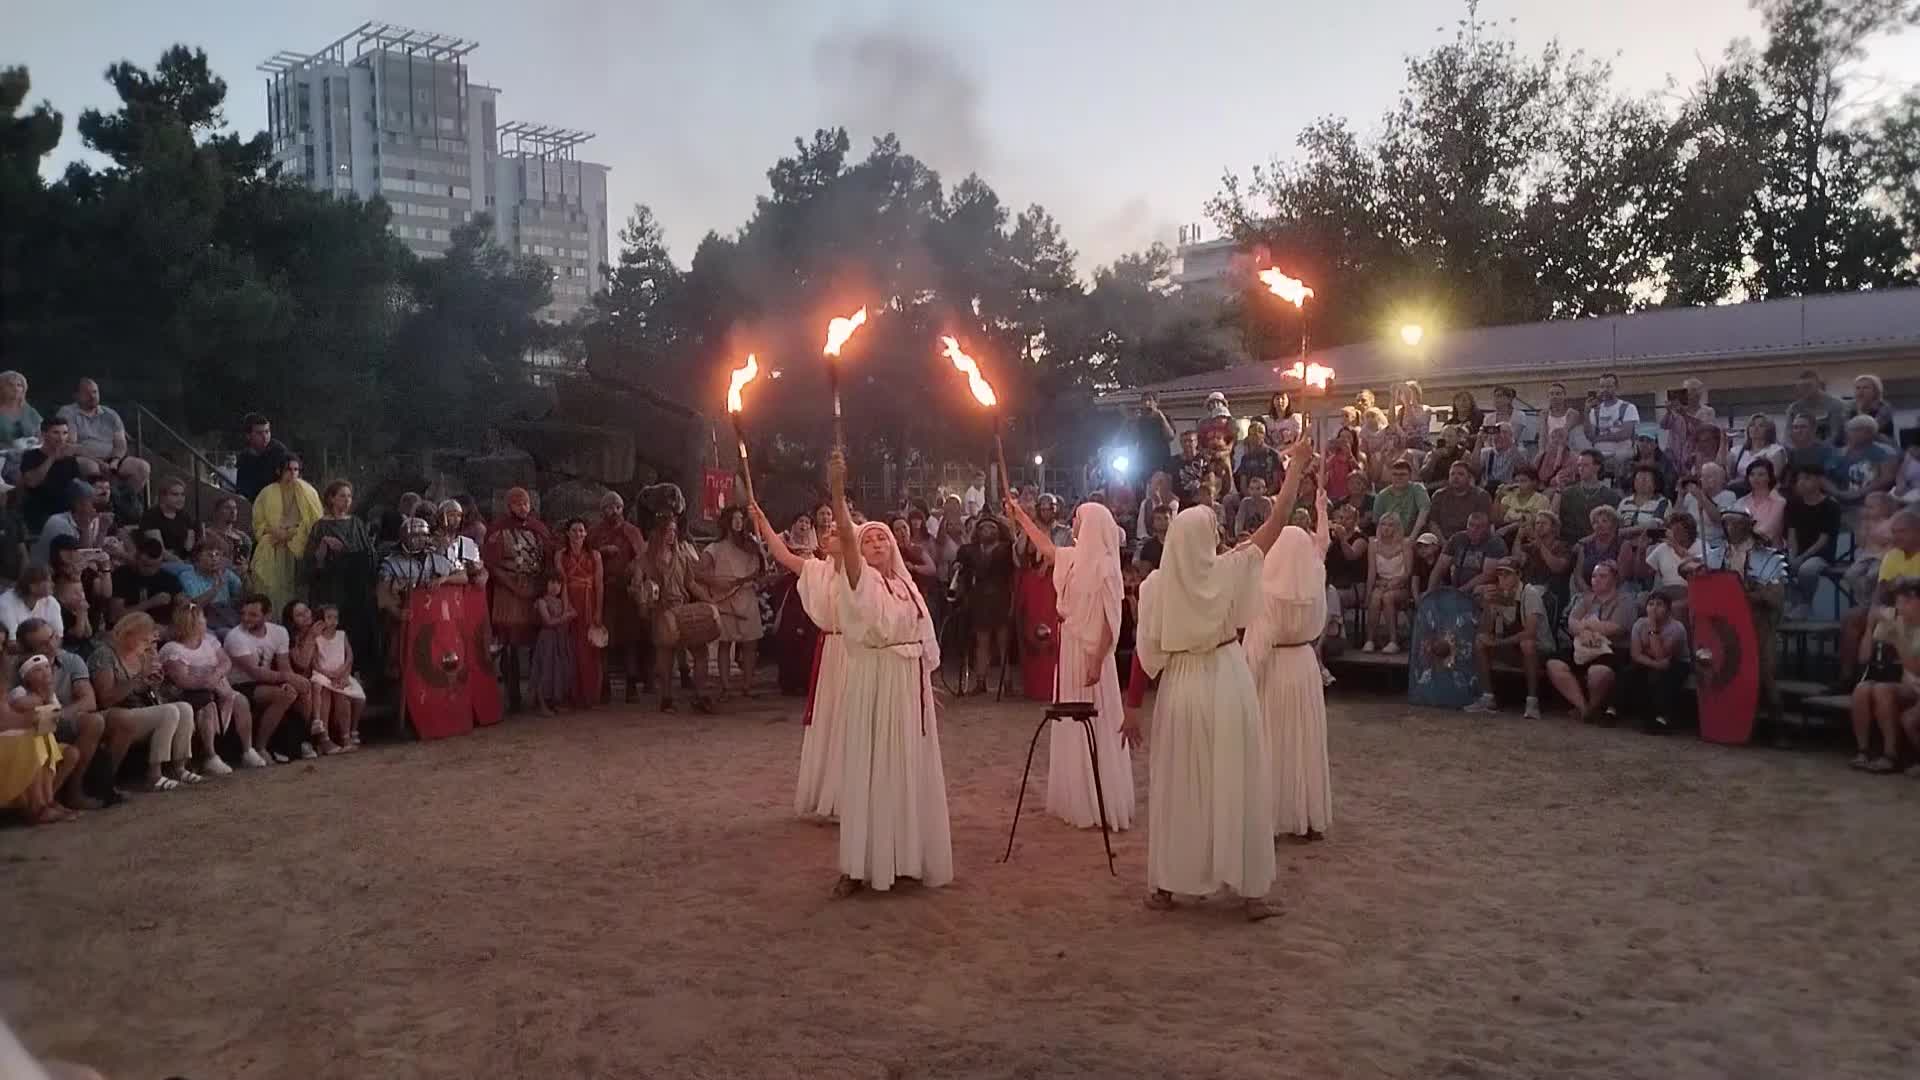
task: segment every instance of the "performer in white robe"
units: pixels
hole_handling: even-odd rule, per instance
[[[1126,715],[1114,655],[1119,632],[1124,585],[1119,555],[1125,536],[1107,506],[1089,502],[1080,504],[1071,523],[1073,546],[1056,548],[1050,535],[1011,498],[1005,508],[1043,560],[1051,560],[1061,622],[1054,694],[1056,702],[1092,702],[1097,708],[1094,733],[1100,764],[1099,795],[1104,795],[1107,822],[1111,829],[1124,830],[1132,825],[1135,797],[1130,751],[1120,734]],[[1096,828],[1101,822],[1086,731],[1078,722],[1056,721],[1050,733],[1046,810],[1078,828]]]
[[[1273,756],[1276,835],[1319,839],[1331,823],[1331,787],[1328,761],[1324,686],[1313,643],[1324,632],[1327,620],[1325,556],[1329,541],[1324,488],[1317,497],[1317,528],[1311,535],[1296,526],[1287,526],[1264,559],[1259,607],[1244,640],[1256,679]]]
[[[1148,907],[1170,910],[1176,894],[1205,897],[1225,888],[1242,898],[1248,918],[1257,921],[1280,913],[1264,899],[1275,877],[1271,748],[1251,670],[1237,636],[1255,608],[1264,556],[1284,526],[1312,454],[1311,439],[1301,438],[1289,449],[1287,475],[1272,515],[1245,544],[1218,556],[1218,523],[1211,509],[1202,505],[1179,512],[1169,530],[1160,567],[1141,584],[1135,653],[1146,676],[1159,676],[1149,753],[1151,788],[1148,813]],[[1137,741],[1137,727],[1130,716],[1126,734]]]
[[[840,699],[844,754],[838,803],[840,880],[834,894],[844,897],[864,887],[885,892],[897,878],[912,878],[927,886],[941,886],[953,880],[951,837],[931,678],[940,661],[936,633],[924,601],[907,570],[890,528],[876,521],[854,528],[844,498],[845,463],[836,450],[828,466],[839,535],[855,537],[854,547],[841,562],[843,572],[836,580],[836,610],[846,649],[845,682]]]
[[[748,509],[773,561],[797,575],[796,593],[807,615],[819,629],[819,651],[809,686],[795,799],[795,814],[808,819],[835,818],[842,766],[841,696],[844,688],[846,653],[835,604],[836,583],[841,577],[837,536],[831,525],[818,542],[825,558],[815,558],[793,551],[781,534],[775,532],[756,502]]]

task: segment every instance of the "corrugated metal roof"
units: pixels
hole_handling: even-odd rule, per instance
[[[1436,378],[1451,374],[1482,376],[1554,366],[1608,364],[1624,368],[1696,360],[1700,362],[1777,355],[1813,357],[1829,353],[1900,352],[1920,348],[1920,288],[1901,288],[1705,307],[1663,309],[1631,314],[1430,333],[1418,351],[1395,342],[1363,342],[1312,352],[1310,360],[1335,368],[1341,384],[1356,386],[1403,378]],[[1275,386],[1274,365],[1297,359],[1291,355],[1263,363],[1246,364],[1107,395],[1124,401],[1147,389],[1166,394],[1218,390],[1231,393]]]

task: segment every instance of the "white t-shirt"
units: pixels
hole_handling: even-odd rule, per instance
[[[1646,561],[1657,575],[1657,585],[1661,587],[1684,586],[1685,580],[1678,569],[1684,559],[1704,560],[1704,548],[1701,542],[1696,540],[1684,557],[1666,541],[1656,544],[1647,552]]]
[[[290,637],[286,629],[278,624],[266,623],[263,628],[264,632],[258,636],[249,633],[244,626],[235,626],[226,636],[224,646],[228,656],[237,660],[248,658],[261,668],[271,669],[279,657],[290,651]],[[230,681],[236,684],[253,681],[236,661]]]
[[[1572,420],[1581,413],[1577,409],[1570,405],[1567,410],[1558,417],[1553,416],[1550,411],[1544,410],[1540,413],[1541,428],[1540,445],[1544,449],[1547,436],[1556,430],[1567,429],[1568,448],[1576,452],[1591,448],[1584,426],[1574,426]]]
[[[1696,495],[1689,493],[1682,501],[1682,509],[1694,517],[1699,527],[1699,532],[1703,541],[1718,543],[1725,537],[1724,527],[1716,520],[1709,520],[1702,510],[1701,503]],[[1731,490],[1723,488],[1711,498],[1711,502],[1723,513],[1733,507],[1738,498]]]
[[[19,625],[31,618],[39,618],[50,624],[56,636],[64,635],[64,621],[58,601],[49,595],[30,607],[17,589],[9,588],[0,593],[0,623],[10,638],[17,638]]]
[[[1594,448],[1606,453],[1622,453],[1631,445],[1634,437],[1633,429],[1640,419],[1636,406],[1623,398],[1616,398],[1615,402],[1596,401],[1591,411],[1591,428],[1596,434],[1609,428],[1625,426],[1626,433],[1623,437],[1604,440],[1595,439]]]

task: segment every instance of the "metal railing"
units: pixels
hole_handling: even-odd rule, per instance
[[[210,486],[238,495],[237,486],[189,440],[138,401],[131,404],[134,415],[133,452],[157,468],[156,456],[150,451],[147,435],[149,425],[170,439],[169,450],[183,451],[186,457],[193,517],[202,521],[207,519],[206,507],[202,503],[205,487]],[[150,472],[143,498],[146,505],[152,505],[155,476]]]

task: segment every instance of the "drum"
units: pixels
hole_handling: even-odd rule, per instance
[[[652,625],[653,641],[656,646],[671,648],[697,648],[718,640],[721,634],[718,608],[710,603],[694,602],[663,609],[655,615]]]

